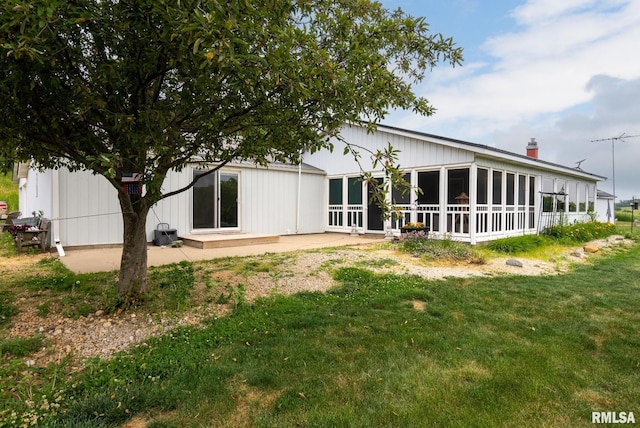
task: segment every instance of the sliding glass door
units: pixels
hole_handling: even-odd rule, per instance
[[[193,225],[193,229],[209,229],[236,228],[239,226],[238,219],[238,173],[230,172],[214,172],[206,175],[206,171],[194,171],[194,178],[200,175],[204,175],[198,180],[193,187],[192,217]]]
[[[238,173],[220,173],[219,184],[219,211],[220,215],[219,220],[219,227],[224,228],[234,228],[238,227]]]

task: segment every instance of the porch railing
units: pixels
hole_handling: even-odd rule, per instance
[[[435,232],[439,232],[440,212],[439,205],[435,204],[426,204],[424,205],[418,205],[416,208],[416,221],[424,224],[430,231]]]
[[[411,217],[412,209],[411,205],[396,205],[394,212],[391,217],[391,221],[392,229],[399,229],[403,227],[407,223],[411,222]]]
[[[343,227],[343,205],[329,205],[328,210],[328,216],[329,214],[328,223],[328,227]]]
[[[469,233],[469,205],[465,204],[466,205],[447,205],[446,211],[447,219],[447,232],[451,233],[460,234],[464,234]]]
[[[412,205],[396,205],[396,211],[391,217],[391,226],[396,232],[410,222],[417,222],[421,223],[432,232],[442,232],[440,223],[441,215],[445,215],[444,232],[459,235],[470,235],[470,205],[464,204],[447,204],[443,214],[438,204]],[[476,205],[474,217],[475,221],[474,231],[477,235],[492,236],[503,235],[507,236],[536,228],[536,207],[519,205],[511,206],[484,204]],[[329,217],[327,225],[331,228],[350,230],[356,228],[360,230],[364,229],[366,204],[360,205],[329,205],[328,213]],[[552,216],[558,217],[558,213],[543,213],[540,221],[542,226],[553,223]],[[564,218],[570,221],[580,215],[569,215]]]
[[[363,217],[364,209],[363,205],[347,205],[347,226],[351,228],[355,225],[358,228],[363,228],[364,224]]]
[[[481,234],[489,232],[489,205],[484,204],[482,205],[476,205],[476,232]]]

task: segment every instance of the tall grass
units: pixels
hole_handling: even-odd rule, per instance
[[[6,201],[8,206],[7,212],[17,211],[19,209],[18,192],[18,185],[12,182],[12,175],[9,173],[0,173],[0,200]]]
[[[566,224],[561,224],[552,226],[545,229],[542,234],[564,243],[569,243],[576,242],[580,243],[607,237],[617,233],[617,230],[615,225],[607,223],[595,222],[582,222],[584,223]]]
[[[423,426],[591,426],[591,411],[636,411],[640,388],[637,350],[640,345],[640,283],[635,280],[640,264],[640,246],[614,254],[562,276],[432,280],[411,276],[377,275],[365,269],[345,268],[335,272],[341,285],[328,293],[303,293],[290,297],[277,296],[239,307],[231,316],[211,320],[207,328],[181,328],[164,337],[154,339],[109,361],[93,361],[82,376],[65,383],[65,413],[55,426],[119,426],[135,415],[141,415],[154,427],[197,426],[312,426],[316,427]]]

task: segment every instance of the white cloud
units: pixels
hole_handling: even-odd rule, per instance
[[[593,93],[593,98],[590,102],[571,112],[553,116],[539,126],[520,124],[493,134],[492,138],[497,146],[515,152],[523,153],[526,143],[530,137],[536,137],[540,146],[540,158],[572,167],[580,159],[587,159],[582,165],[583,170],[609,178],[598,187],[612,193],[613,185],[614,154],[611,141],[606,139],[618,137],[624,134],[628,137],[614,143],[616,193],[620,198],[627,199],[634,195],[640,196],[640,126],[640,104],[636,102],[640,97],[640,78],[629,80],[620,79],[607,76],[596,76],[586,85]]]
[[[586,85],[593,76],[603,74],[629,79],[640,76],[640,58],[632,51],[640,39],[640,1],[607,2],[608,8],[602,8],[603,2],[573,0],[560,2],[544,0],[533,0],[513,11],[513,15],[525,26],[518,32],[499,35],[487,40],[483,47],[495,61],[492,66],[482,63],[467,64],[462,67],[451,70],[444,67],[435,71],[424,84],[422,91],[438,109],[437,115],[424,121],[425,125],[438,128],[462,120],[466,123],[461,129],[466,132],[460,138],[471,139],[480,137],[483,129],[487,132],[496,131],[523,121],[533,120],[539,115],[562,111],[587,101],[594,95]]]

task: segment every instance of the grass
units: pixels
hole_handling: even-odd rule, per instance
[[[0,173],[0,200],[6,201],[8,206],[7,212],[17,211],[19,206],[18,195],[18,185],[12,182],[12,174],[10,173],[4,174]]]
[[[625,251],[612,253],[561,277],[508,277],[430,281],[411,276],[377,275],[363,267],[338,268],[334,275],[341,285],[328,293],[304,293],[290,297],[276,296],[240,306],[228,317],[211,320],[205,328],[181,328],[107,361],[92,360],[83,373],[67,378],[58,377],[55,389],[45,383],[42,393],[60,405],[55,416],[39,420],[43,426],[120,426],[134,416],[143,417],[152,427],[205,426],[533,426],[591,426],[591,411],[636,411],[640,370],[637,350],[640,343],[640,283],[635,279],[640,269],[640,245]],[[40,378],[56,376],[55,368],[49,368]],[[224,262],[243,271],[242,262]],[[209,268],[197,265],[196,274]],[[15,398],[10,404],[17,407],[20,402]]]

